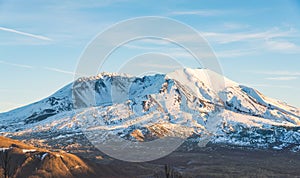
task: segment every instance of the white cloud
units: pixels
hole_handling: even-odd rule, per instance
[[[246,24],[237,23],[227,22],[225,23],[224,23],[222,28],[226,30],[231,30],[244,29],[250,27],[250,25]]]
[[[138,63],[135,65],[143,67],[155,68],[170,69],[174,69],[174,70],[179,68],[179,66],[174,66],[166,64],[156,64],[142,63]]]
[[[273,70],[275,71],[248,71],[248,72],[260,74],[270,75],[274,75],[289,76],[300,76],[300,71],[279,71]]]
[[[55,9],[64,10],[68,10],[72,9],[75,10],[91,8],[98,8],[100,7],[111,6],[109,5],[125,2],[126,4],[127,0],[104,0],[98,1],[90,0],[86,0],[84,1],[67,1],[63,3],[59,2],[60,1],[55,2],[51,2],[51,3],[48,7],[55,10]]]
[[[215,51],[216,56],[220,58],[227,58],[236,57],[249,55],[257,53],[256,52],[256,50],[252,49],[254,50],[245,50],[241,49],[243,50],[229,50],[219,51]]]
[[[9,32],[19,34],[25,36],[31,37],[36,39],[48,41],[52,41],[53,40],[49,38],[41,35],[37,35],[25,32],[20,31],[13,29],[10,28],[0,27],[0,30]]]
[[[230,43],[243,44],[232,50],[226,50],[216,51],[216,55],[221,58],[227,58],[244,56],[256,54],[268,51],[270,52],[289,53],[295,53],[300,52],[300,47],[293,43],[288,41],[291,37],[298,37],[296,30],[291,28],[287,30],[285,30],[275,27],[265,31],[255,31],[223,33],[218,32],[206,31],[199,32],[199,35],[202,35],[205,39],[200,41],[199,38],[195,38],[195,36],[191,34],[170,34],[169,38],[175,40],[175,42],[180,40],[181,44],[189,45],[189,48],[196,48],[208,42],[214,46],[215,44],[220,45],[226,45]],[[168,39],[154,39],[148,38],[136,40],[139,42],[128,43],[123,46],[131,49],[150,50],[156,50],[158,45],[160,49],[168,45],[172,44],[172,46],[177,45],[166,40]],[[227,23],[228,28],[242,28],[248,26],[240,24]],[[182,56],[182,54],[186,57],[187,55],[182,53],[177,56]],[[171,52],[176,51],[172,49]],[[114,36],[120,35],[119,33]],[[143,27],[140,28],[143,30]]]
[[[281,76],[277,77],[269,77],[264,79],[270,80],[283,81],[287,81],[294,80],[298,79],[298,77],[288,76]]]
[[[286,41],[284,41],[266,40],[265,44],[267,49],[271,50],[284,52],[289,53],[300,53],[300,46],[298,46],[294,43]]]
[[[218,43],[223,44],[234,42],[246,41],[255,40],[264,40],[273,38],[286,37],[290,37],[294,35],[294,31],[293,30],[285,31],[279,31],[277,28],[266,31],[260,32],[236,33],[225,33],[207,32],[203,32],[199,33],[201,34],[209,40],[211,40]]]
[[[207,16],[212,16],[221,15],[225,13],[225,11],[221,10],[196,10],[194,11],[174,11],[169,14],[172,15],[192,15]]]
[[[289,41],[292,37],[294,39],[299,38],[299,34],[293,29],[288,30],[284,31],[285,30],[279,30],[279,28],[273,28],[267,31],[253,32],[249,32],[229,33],[207,32],[204,31],[200,33],[204,37],[211,43],[214,44],[214,43],[222,45],[236,42],[237,43],[242,43],[248,46],[243,48],[233,50],[232,52],[237,52],[236,54],[229,51],[223,53],[225,54],[218,54],[218,56],[223,57],[234,57],[248,55],[254,53],[269,51],[272,52],[285,53],[289,54],[294,53],[300,53],[300,45],[293,42]],[[250,47],[253,50],[249,50]],[[186,39],[193,40],[188,38]]]
[[[294,87],[287,85],[276,85],[262,84],[245,84],[243,85],[254,87],[258,87],[273,88],[279,88],[290,89]]]
[[[253,73],[266,75],[270,75],[270,77],[266,77],[265,79],[267,80],[282,81],[287,81],[299,79],[300,75],[300,72],[294,71],[247,71]]]

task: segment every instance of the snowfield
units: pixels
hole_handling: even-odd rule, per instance
[[[204,69],[181,69],[165,75],[161,74],[146,76],[141,78],[123,74],[109,73],[104,73],[88,78],[81,78],[61,89],[49,97],[35,103],[4,113],[0,114],[0,134],[8,136],[22,136],[29,139],[32,134],[48,133],[48,137],[42,139],[50,140],[69,139],[86,132],[92,132],[98,135],[99,141],[104,142],[109,139],[109,135],[116,135],[122,138],[134,141],[147,141],[168,136],[180,137],[199,142],[207,142],[259,148],[282,149],[288,149],[298,152],[300,143],[300,109],[267,97],[255,89],[241,85],[211,71]]]

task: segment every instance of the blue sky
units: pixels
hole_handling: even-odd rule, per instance
[[[267,0],[241,1],[218,1],[214,0],[198,1],[181,0],[177,1],[160,1],[120,0],[112,1],[108,0],[98,1],[87,0],[83,1],[47,1],[29,0],[25,1],[17,0],[6,1],[0,0],[0,112],[4,111],[33,102],[50,95],[58,89],[72,81],[74,72],[80,56],[88,43],[100,32],[119,21],[142,16],[161,16],[176,19],[194,28],[206,38],[218,57],[225,76],[240,83],[254,87],[268,96],[282,100],[292,105],[300,107],[300,22],[300,1]],[[148,42],[142,44],[133,41],[126,49],[119,50],[111,59],[114,60],[127,59],[139,53],[149,52],[153,46],[163,50],[173,47],[169,44]],[[180,50],[173,53],[179,56],[184,56]],[[115,70],[108,65],[107,70]]]

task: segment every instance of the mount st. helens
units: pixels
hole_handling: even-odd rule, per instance
[[[38,144],[46,144],[52,146],[59,144],[61,147],[71,149],[76,146],[84,147],[87,142],[83,134],[85,129],[104,130],[120,137],[134,141],[147,141],[166,136],[187,137],[188,147],[203,146],[207,143],[263,149],[274,149],[278,150],[287,149],[295,152],[300,150],[300,109],[279,101],[269,98],[252,88],[240,85],[211,71],[204,69],[181,69],[168,74],[159,74],[141,77],[136,77],[123,74],[109,73],[102,73],[96,76],[80,78],[56,92],[51,96],[35,103],[4,113],[0,114],[0,131],[1,135],[27,140],[38,140],[43,143],[34,142]],[[103,142],[107,139],[107,134],[97,138]]]

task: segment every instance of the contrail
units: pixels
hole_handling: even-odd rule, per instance
[[[2,64],[18,67],[23,68],[34,69],[38,69],[39,67],[36,67],[34,66],[21,64],[8,62],[1,60],[0,59],[0,64]],[[56,68],[48,67],[41,67],[43,69],[50,71],[52,71],[65,74],[74,75],[75,75],[75,72],[64,70]]]
[[[51,41],[53,40],[49,38],[44,36],[32,34],[16,30],[8,28],[2,27],[0,27],[0,30],[14,33],[22,35],[27,36],[38,39],[47,41]]]
[[[44,69],[57,72],[66,74],[75,75],[75,72],[68,71],[56,68],[46,67],[44,67]]]
[[[4,64],[14,66],[24,68],[35,68],[33,66],[21,64],[13,63],[8,62],[0,60],[0,65],[1,63]]]

